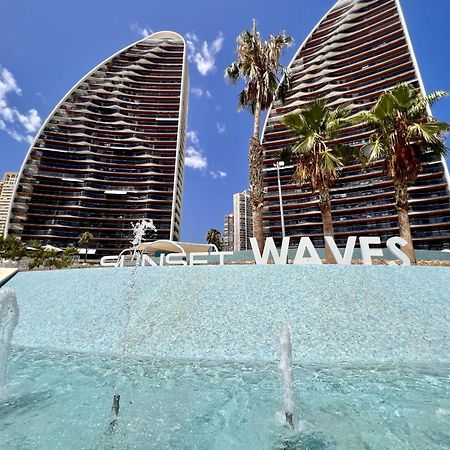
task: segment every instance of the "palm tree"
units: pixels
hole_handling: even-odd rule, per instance
[[[239,95],[239,109],[249,109],[254,117],[253,132],[249,147],[249,175],[252,204],[253,224],[254,235],[261,250],[264,244],[264,237],[262,211],[264,198],[263,185],[263,148],[260,144],[260,128],[261,112],[269,108],[273,100],[279,99],[283,100],[290,85],[290,78],[289,71],[280,65],[280,56],[285,46],[290,46],[293,42],[292,38],[281,33],[269,37],[266,41],[262,41],[259,33],[256,29],[256,23],[254,19],[252,32],[245,30],[237,37],[237,60],[231,64],[225,71],[225,77],[230,79],[234,85],[239,79],[243,79],[247,85]]]
[[[333,225],[331,211],[331,197],[330,193],[332,184],[337,179],[345,161],[355,158],[355,152],[351,147],[333,143],[339,136],[342,129],[350,124],[350,111],[343,105],[333,110],[327,107],[325,100],[318,100],[303,106],[300,110],[283,117],[282,122],[297,138],[295,143],[282,151],[280,158],[295,163],[294,180],[299,184],[310,182],[312,192],[318,194],[320,211],[322,216],[324,236],[334,237]],[[326,256],[326,263],[336,262],[329,247],[325,242]]]
[[[448,94],[446,92],[438,91],[425,96],[411,84],[402,84],[389,91],[382,94],[375,105],[370,111],[362,112],[355,117],[355,123],[362,123],[370,126],[374,130],[369,143],[363,145],[362,150],[369,162],[384,159],[384,174],[393,181],[395,196],[395,204],[398,216],[400,236],[408,242],[404,250],[414,265],[416,262],[408,214],[409,206],[407,189],[408,185],[415,182],[424,162],[441,158],[445,153],[444,136],[445,132],[450,130],[450,124],[436,121],[432,118],[430,107],[439,99]]]
[[[206,241],[210,244],[212,244],[216,246],[219,251],[223,250],[223,246],[222,237],[221,232],[214,228],[212,228],[207,232],[206,237]]]
[[[86,252],[85,253],[85,257],[84,261],[86,264],[87,260],[88,248],[94,239],[94,236],[89,232],[85,232],[80,235],[78,243],[80,247],[85,248]]]
[[[22,242],[17,238],[13,236],[1,237],[0,235],[0,261],[4,259],[16,260],[20,259],[24,257],[26,253],[26,247],[23,242]]]

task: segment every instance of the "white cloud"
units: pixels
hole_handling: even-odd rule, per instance
[[[201,87],[195,87],[191,88],[191,93],[195,95],[197,98],[201,98],[204,96],[208,99],[212,98],[213,97],[210,91],[209,90],[205,90]]]
[[[35,108],[29,110],[27,115],[24,115],[18,112],[17,113],[17,118],[22,125],[26,130],[27,132],[31,133],[35,132],[40,128],[42,121],[36,109]]]
[[[189,146],[186,150],[185,165],[188,167],[195,169],[199,169],[201,170],[206,169],[207,165],[207,158],[202,154],[200,150],[193,147],[194,146]]]
[[[33,136],[29,135],[25,135],[20,133],[13,129],[9,128],[5,128],[6,133],[15,140],[19,142],[26,142],[30,145],[33,141]]]
[[[215,171],[210,171],[210,173],[211,177],[215,179],[220,178],[225,178],[227,175],[227,173],[223,171],[219,170]]]
[[[203,175],[208,175],[214,179],[223,178],[227,176],[226,172],[218,170],[209,170],[209,172],[205,172],[208,167],[208,162],[207,158],[200,147],[199,137],[195,130],[190,130],[186,132],[186,136],[188,143],[185,154],[185,166],[193,169],[202,171]]]
[[[199,87],[194,87],[196,88],[191,88],[191,91],[196,97],[201,98],[203,95],[203,89]]]
[[[209,43],[206,40],[201,43],[198,37],[195,33],[187,33],[186,37],[186,41],[188,49],[188,60],[196,65],[196,67],[200,74],[204,76],[215,70],[215,58],[217,54],[222,48],[224,39],[223,35],[219,30],[217,37],[213,42]]]
[[[199,143],[199,141],[198,136],[196,131],[191,130],[186,133],[186,135],[187,139],[193,144],[198,145]]]
[[[153,30],[151,28],[147,27],[146,26],[142,27],[137,23],[132,23],[130,26],[131,31],[132,31],[144,38],[150,35],[151,34],[153,34]]]
[[[19,88],[15,79],[11,72],[10,72],[5,68],[0,68],[0,99],[5,97],[7,93],[12,92],[17,93],[15,94],[21,95],[22,92],[20,88]]]
[[[226,127],[224,123],[221,123],[217,122],[216,125],[217,130],[219,134],[223,134],[226,130]]]
[[[48,100],[41,92],[37,92],[36,94],[41,100],[44,104],[48,104],[49,103]]]
[[[4,131],[15,140],[19,142],[26,142],[31,143],[33,140],[33,134],[41,128],[42,121],[36,109],[32,108],[26,113],[22,113],[15,107],[9,105],[7,96],[10,94],[22,95],[22,90],[18,85],[12,73],[5,68],[0,67],[0,130]]]

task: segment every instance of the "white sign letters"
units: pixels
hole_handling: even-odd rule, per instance
[[[224,256],[233,255],[232,251],[209,252],[173,253],[161,254],[158,263],[145,253],[132,256],[131,261],[140,266],[188,266],[212,264],[224,265]],[[325,236],[325,241],[332,253],[338,265],[351,265],[355,247],[358,240],[361,251],[361,257],[364,265],[372,265],[372,258],[384,258],[383,249],[379,247],[381,243],[381,238],[372,236],[368,237],[358,237],[352,236],[348,238],[343,255],[331,236]],[[264,247],[261,254],[255,238],[250,238],[254,258],[256,265],[265,265],[271,263],[281,265],[290,263],[288,257],[290,238],[285,236],[282,240],[281,249],[277,248],[273,239],[269,237],[265,241]],[[302,237],[297,246],[292,264],[297,265],[321,265],[322,261],[310,238]],[[400,260],[401,265],[410,265],[410,259],[401,249],[408,244],[403,238],[395,236],[387,240],[386,247],[393,257]],[[106,267],[122,267],[130,261],[130,256],[106,256],[101,258],[100,265]],[[389,261],[388,265],[396,265],[395,261]]]

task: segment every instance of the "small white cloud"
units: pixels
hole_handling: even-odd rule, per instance
[[[25,142],[32,143],[33,137],[30,133],[34,133],[40,128],[42,121],[36,109],[32,108],[26,113],[22,113],[16,108],[8,103],[7,95],[11,93],[21,95],[22,91],[18,85],[12,73],[5,68],[0,67],[0,130],[4,131],[15,140],[19,142]]]
[[[41,100],[44,104],[48,104],[49,103],[48,100],[41,92],[37,92],[36,94]]]
[[[150,28],[145,26],[143,27],[141,26],[137,23],[132,23],[130,26],[131,31],[138,34],[139,35],[144,38],[150,35],[151,34],[153,34],[153,30]]]
[[[191,88],[191,92],[197,97],[200,98],[202,97],[204,93],[202,88],[198,87],[193,87],[195,88]]]
[[[194,87],[192,88],[191,89],[191,93],[195,95],[198,98],[207,97],[205,98],[210,99],[213,97],[210,91],[209,90],[205,90],[201,87]]]
[[[29,135],[22,134],[13,129],[9,128],[5,128],[5,130],[10,137],[19,142],[26,142],[30,145],[33,141],[33,136]]]
[[[39,129],[42,123],[42,121],[37,111],[33,108],[28,111],[28,114],[24,115],[18,112],[17,113],[17,118],[24,128],[30,133],[35,132]]]
[[[221,123],[217,122],[216,125],[217,130],[219,134],[223,134],[226,130],[226,127],[224,123]]]
[[[202,154],[200,150],[197,149],[192,146],[188,146],[186,150],[185,165],[188,167],[195,169],[202,170],[206,169],[207,165],[207,158]]]
[[[211,44],[204,40],[202,44],[195,33],[187,33],[186,37],[186,41],[188,49],[188,60],[196,65],[196,67],[200,74],[204,76],[215,70],[215,58],[217,54],[222,48],[224,39],[223,34],[219,31],[215,40]]]
[[[17,95],[21,95],[22,91],[18,86],[16,81],[12,73],[5,68],[0,67],[0,99],[3,98],[10,92],[16,93]]]
[[[198,136],[196,131],[191,130],[186,133],[186,135],[187,139],[193,144],[198,145],[199,143],[199,141]]]
[[[211,177],[215,179],[220,178],[225,178],[227,175],[227,173],[223,171],[218,170],[216,171],[210,171],[210,173]]]

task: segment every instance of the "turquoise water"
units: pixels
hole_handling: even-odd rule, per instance
[[[114,431],[109,430],[111,403],[118,360],[82,355],[49,354],[44,352],[16,350],[12,355],[10,373],[12,381],[7,399],[0,399],[0,436],[1,448],[13,450],[24,449],[246,449],[446,449],[450,441],[449,367],[412,367],[370,366],[359,368],[294,367],[297,432],[293,432],[282,426],[280,410],[281,398],[279,374],[276,366],[269,364],[207,363],[196,361],[131,361],[120,379],[121,407],[118,422]]]

